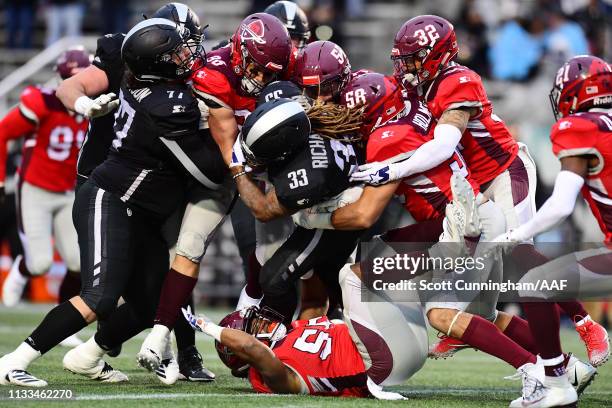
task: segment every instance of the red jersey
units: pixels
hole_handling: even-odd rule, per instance
[[[582,191],[582,195],[588,203],[604,234],[606,243],[612,243],[612,113],[586,112],[571,115],[561,119],[552,127],[551,138],[554,153],[559,159],[570,156],[592,155],[598,158],[597,166],[589,169],[588,176]]]
[[[292,322],[292,328],[284,339],[275,344],[273,351],[276,356],[300,377],[308,394],[324,396],[367,397],[369,393],[366,384],[367,379],[363,361],[349,333],[347,326],[343,324],[334,324],[325,317],[311,319]],[[272,392],[255,369],[251,368],[249,372],[249,379],[253,387],[257,392],[266,393]]]
[[[67,111],[61,102],[55,95],[55,90],[29,86],[22,92],[19,107],[8,114],[0,124],[3,150],[8,140],[25,136],[23,160],[19,170],[20,179],[38,187],[54,192],[64,192],[74,189],[76,178],[76,168],[78,152],[83,141],[88,125],[88,121],[80,115],[75,115]],[[0,158],[0,163],[4,164],[5,156]],[[0,176],[3,180],[4,168]],[[5,153],[0,152],[1,157]]]
[[[255,97],[243,95],[240,90],[241,88],[241,76],[235,73],[231,64],[231,43],[223,47],[207,53],[207,58],[206,65],[194,72],[192,76],[193,88],[200,97],[212,102],[222,107],[228,108],[233,110],[238,124],[242,125],[248,114],[255,109],[257,99]]]
[[[477,194],[478,186],[469,175],[468,170],[460,154],[456,152],[452,157],[439,165],[425,172],[413,175],[402,180],[395,193],[401,196],[405,206],[417,222],[444,217],[446,205],[453,199],[450,184],[451,175],[456,171],[461,172],[471,183]],[[407,159],[424,143],[433,139],[433,130],[431,114],[424,103],[412,98],[408,114],[400,119],[389,123],[377,129],[369,136],[366,149],[366,156],[367,162],[383,161],[394,162]]]
[[[473,71],[463,66],[456,64],[451,64],[442,71],[429,85],[424,87],[422,96],[427,104],[435,119],[439,119],[444,111],[462,107],[478,109],[478,114],[470,119],[460,142],[460,151],[472,173],[472,177],[480,185],[490,181],[506,170],[518,153],[518,145],[501,119],[493,113],[491,102],[489,101],[480,76]]]

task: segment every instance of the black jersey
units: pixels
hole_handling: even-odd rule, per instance
[[[79,177],[79,182],[83,182],[91,173],[95,168],[105,160],[108,154],[111,143],[115,136],[113,129],[114,119],[113,114],[108,114],[103,116],[91,119],[85,140],[80,150],[77,168],[77,173]],[[118,95],[124,70],[124,66],[121,57],[121,47],[125,35],[121,33],[107,35],[98,39],[96,53],[94,58],[93,65],[104,71],[108,79],[109,86],[104,93],[108,93],[112,92]]]
[[[202,135],[198,129],[200,118],[197,102],[189,86],[183,83],[155,83],[143,82],[137,87],[121,86],[119,97],[121,103],[115,115],[114,129],[116,136],[112,142],[109,155],[106,161],[94,170],[91,176],[98,186],[120,197],[123,201],[165,217],[170,214],[182,199],[186,174],[185,170],[207,188],[218,189],[227,172],[218,148],[210,135]]]
[[[308,142],[308,147],[298,152],[288,159],[268,166],[268,177],[275,188],[275,192],[280,203],[289,210],[297,210],[310,207],[316,204],[327,200],[340,193],[350,186],[349,177],[358,164],[360,160],[354,147],[349,143],[325,138],[317,134],[310,134]]]

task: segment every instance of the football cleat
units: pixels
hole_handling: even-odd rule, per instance
[[[83,342],[76,334],[73,334],[60,342],[59,345],[63,347],[70,348],[74,348],[84,343]]]
[[[568,353],[566,357],[566,370],[568,378],[571,384],[575,388],[577,395],[581,395],[584,391],[594,380],[597,374],[597,369],[589,364],[581,361],[570,353]]]
[[[2,287],[2,300],[4,305],[8,307],[13,307],[19,303],[20,301],[25,287],[28,282],[28,279],[20,273],[19,268],[21,262],[25,262],[22,255],[18,255],[15,259],[7,276]]]
[[[445,217],[443,221],[443,232],[440,237],[439,241],[447,243],[459,243],[464,241],[464,234],[466,221],[466,217],[464,208],[454,202],[451,202],[447,204],[445,212]]]
[[[96,380],[107,383],[112,383],[125,382],[129,380],[125,374],[118,370],[116,370],[101,358],[96,359],[89,358],[83,353],[81,353],[79,347],[77,347],[67,352],[63,359],[63,365],[64,369],[73,373],[84,376],[93,380]]]
[[[608,334],[605,328],[591,319],[589,317],[584,324],[575,327],[575,328],[586,347],[590,363],[595,367],[601,366],[603,364],[607,361],[610,355],[610,343]]]
[[[513,408],[523,407],[523,401],[528,400],[534,402],[538,400],[538,397],[543,397],[544,387],[543,380],[544,382],[544,367],[540,364],[526,363],[517,369],[517,372],[513,375],[504,378],[514,380],[520,379],[522,382],[522,396],[512,401],[509,406]]]
[[[161,362],[157,368],[155,369],[155,373],[158,379],[163,383],[167,385],[173,385],[179,378],[180,373],[179,370],[179,366],[172,349],[172,343],[171,339],[170,334],[168,334],[167,341],[163,352],[161,356]]]
[[[195,346],[190,346],[185,349],[179,351],[178,362],[180,370],[179,379],[184,380],[198,382],[209,382],[215,380],[216,375],[204,367],[202,358]]]
[[[154,372],[160,365],[163,359],[162,355],[168,346],[169,338],[169,331],[167,331],[161,335],[154,330],[159,325],[155,325],[154,329],[146,337],[137,356],[138,365],[150,371]]]
[[[431,346],[428,353],[428,358],[438,359],[442,358],[445,359],[454,356],[455,353],[464,349],[471,348],[473,347],[459,340],[452,337],[447,336],[443,334],[439,333],[438,337],[440,340],[436,343]]]
[[[0,378],[0,385],[14,385],[28,387],[45,387],[49,384],[47,382],[36,377],[31,374],[27,371],[23,370],[11,370]]]
[[[454,203],[461,206],[464,211],[465,217],[464,236],[471,237],[478,237],[481,233],[481,225],[476,203],[476,200],[473,189],[469,182],[464,177],[457,173],[453,173],[450,180],[452,194]]]
[[[510,407],[537,408],[562,407],[575,407],[578,399],[577,393],[571,385],[566,375],[559,377],[546,377],[544,384],[538,383],[531,393],[515,400],[510,405]]]

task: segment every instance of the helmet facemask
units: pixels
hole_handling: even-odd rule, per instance
[[[160,56],[160,62],[173,63],[176,65],[176,75],[178,79],[183,79],[190,76],[196,64],[196,61],[199,61],[201,57],[205,57],[205,53],[203,45],[203,36],[199,36],[200,41],[198,44],[190,34],[189,30],[183,27],[181,35],[182,41],[171,51]]]
[[[241,90],[246,94],[252,96],[258,96],[266,85],[278,79],[278,73],[264,67],[253,60],[248,54],[246,47],[242,47],[242,69],[243,75],[241,79]]]
[[[423,62],[431,50],[431,48],[423,48],[413,54],[405,55],[398,55],[396,49],[392,50],[391,58],[394,66],[394,75],[398,81],[407,89],[418,87],[423,81],[427,80],[429,76],[429,72],[423,68]]]

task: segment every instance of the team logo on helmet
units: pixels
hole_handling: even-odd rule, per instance
[[[259,44],[266,44],[266,40],[263,38],[265,29],[264,25],[262,20],[257,19],[245,25],[243,24],[241,28],[241,38],[243,41],[248,40],[252,40]]]

